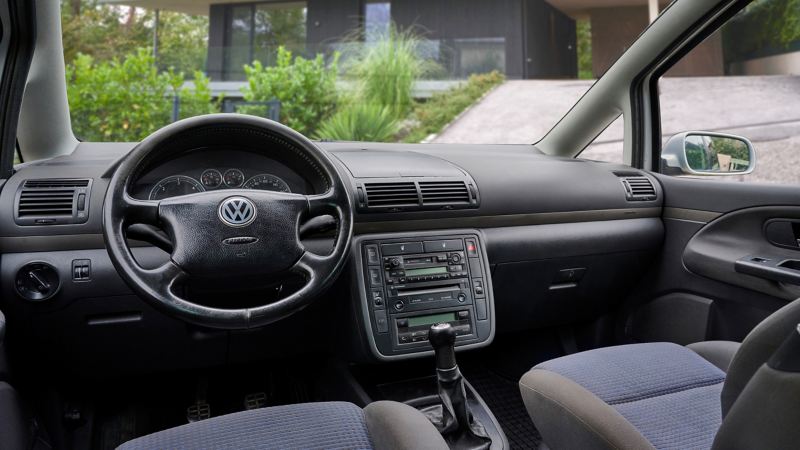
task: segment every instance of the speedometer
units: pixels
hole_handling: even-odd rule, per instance
[[[190,177],[182,175],[177,175],[162,179],[150,190],[149,200],[160,200],[168,198],[191,194],[205,191],[200,182]]]
[[[275,191],[289,193],[291,191],[287,183],[277,176],[269,174],[259,174],[249,179],[243,186],[243,188],[248,189]]]

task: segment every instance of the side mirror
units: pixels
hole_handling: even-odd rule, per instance
[[[751,173],[754,169],[756,160],[754,147],[748,139],[739,136],[707,132],[686,132],[671,137],[662,150],[661,161],[662,173],[676,175],[710,176],[733,175],[742,175]]]

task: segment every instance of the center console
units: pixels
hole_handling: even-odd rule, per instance
[[[476,229],[443,234],[434,232],[360,236],[355,239],[356,262],[359,269],[360,309],[363,316],[367,338],[374,356],[382,360],[396,359],[431,354],[433,350],[428,342],[428,330],[432,324],[447,322],[456,330],[456,348],[470,348],[488,345],[494,337],[494,307],[488,262],[482,237]]]

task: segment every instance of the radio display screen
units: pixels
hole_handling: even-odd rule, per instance
[[[455,311],[450,313],[447,313],[423,316],[413,317],[408,317],[408,323],[409,327],[432,325],[437,323],[446,322],[451,322],[456,320],[456,315]]]
[[[413,269],[405,269],[405,276],[410,277],[415,276],[419,276],[440,274],[444,274],[448,273],[448,268],[445,266],[438,267],[421,268]]]

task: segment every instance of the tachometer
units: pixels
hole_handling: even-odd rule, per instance
[[[227,187],[234,188],[241,186],[244,181],[244,174],[240,170],[236,169],[229,169],[224,173],[223,178],[224,182]]]
[[[149,197],[150,200],[160,200],[168,198],[191,194],[205,191],[201,183],[190,177],[182,175],[178,175],[165,178],[159,181],[151,190]]]
[[[205,188],[215,188],[219,187],[222,183],[222,174],[218,170],[214,169],[206,169],[202,174],[200,178],[201,182]]]
[[[269,174],[259,174],[249,179],[243,186],[243,188],[248,189],[263,190],[283,192],[289,193],[291,191],[287,183],[277,176]]]

